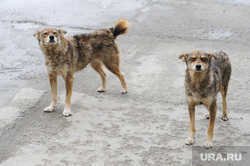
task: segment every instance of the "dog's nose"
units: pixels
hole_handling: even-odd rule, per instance
[[[51,39],[49,40],[53,40],[54,38],[54,36],[52,35],[48,37]]]
[[[201,69],[201,65],[199,64],[197,64],[196,67],[197,70],[200,70]]]

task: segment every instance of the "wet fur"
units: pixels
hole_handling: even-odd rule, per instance
[[[119,54],[119,49],[117,45],[114,40],[118,35],[125,34],[128,29],[128,21],[122,19],[117,21],[114,27],[112,28],[100,30],[92,33],[76,35],[67,39],[64,36],[67,32],[61,29],[50,28],[46,28],[40,31],[37,31],[34,35],[38,41],[40,47],[45,57],[45,64],[49,76],[52,93],[52,101],[49,107],[43,109],[47,112],[52,112],[57,102],[57,75],[59,74],[64,78],[66,86],[66,97],[65,106],[63,114],[65,116],[71,115],[71,100],[73,85],[74,73],[83,69],[90,63],[93,69],[99,73],[102,80],[102,84],[98,91],[103,93],[106,89],[106,75],[102,68],[103,65],[120,79],[123,88],[121,93],[127,93],[127,86],[123,76],[120,71],[119,67],[120,61]],[[50,37],[50,36],[54,36],[56,43],[46,44]]]
[[[223,109],[222,120],[228,120],[227,111],[226,95],[227,95],[228,86],[231,74],[231,64],[227,54],[221,51],[222,52],[212,54],[210,53],[206,53],[202,51],[195,51],[189,54],[187,53],[179,56],[179,59],[182,59],[187,65],[185,80],[185,90],[186,98],[188,105],[188,109],[190,117],[190,122],[191,126],[190,135],[185,143],[188,145],[193,144],[196,130],[195,129],[195,106],[202,104],[209,110],[209,120],[208,135],[207,140],[205,143],[206,148],[212,148],[213,134],[214,124],[216,115],[217,107],[217,95],[220,90],[222,96],[223,102],[222,101]],[[193,69],[196,64],[199,64],[204,67],[203,71],[198,72]],[[193,57],[197,57],[195,61],[191,61]],[[208,59],[203,62],[202,59]]]

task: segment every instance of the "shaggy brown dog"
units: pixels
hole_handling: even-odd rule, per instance
[[[231,74],[231,64],[227,55],[227,54],[221,51],[221,52],[213,54],[200,51],[192,51],[194,52],[184,54],[179,56],[179,59],[182,59],[187,65],[185,80],[185,90],[186,99],[188,104],[188,108],[190,119],[191,128],[190,131],[190,135],[184,144],[190,145],[194,143],[195,133],[195,106],[202,104],[209,110],[209,124],[207,134],[207,139],[205,143],[205,148],[211,148],[213,140],[213,132],[216,114],[217,108],[217,95],[220,90],[222,96],[223,102],[222,101],[223,109],[222,120],[228,120],[227,113],[227,107],[226,98],[228,87],[229,82]],[[214,61],[212,60],[217,59]]]
[[[119,66],[120,61],[119,56],[119,49],[117,45],[114,40],[118,35],[125,34],[128,29],[128,21],[123,19],[118,20],[113,28],[106,29],[97,31],[93,33],[87,34],[76,35],[70,38],[66,39],[63,35],[67,33],[65,30],[52,28],[46,28],[40,31],[37,31],[34,35],[38,41],[40,47],[45,57],[45,63],[49,77],[52,93],[52,101],[49,107],[47,107],[43,110],[46,112],[52,112],[57,102],[57,75],[59,74],[64,78],[66,86],[66,96],[65,107],[63,112],[63,116],[71,116],[71,100],[73,85],[74,73],[83,69],[90,63],[93,69],[99,73],[102,80],[102,84],[100,88],[98,88],[98,92],[104,92],[106,89],[106,75],[102,68],[103,63],[106,67],[106,68],[116,75],[120,80],[123,88],[122,91],[123,94],[127,93],[127,86],[125,82],[124,78],[120,71]]]

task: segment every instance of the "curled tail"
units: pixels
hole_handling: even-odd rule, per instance
[[[113,34],[115,39],[118,35],[121,35],[127,33],[129,24],[128,20],[124,19],[121,19],[116,22],[114,27],[112,28],[111,29],[111,30]]]

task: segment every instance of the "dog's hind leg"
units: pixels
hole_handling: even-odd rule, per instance
[[[50,73],[49,75],[49,79],[51,87],[52,98],[52,102],[51,102],[50,106],[47,107],[43,110],[46,112],[51,112],[53,111],[55,106],[57,102],[57,74],[55,73]]]
[[[208,108],[209,110],[209,124],[207,134],[207,139],[204,145],[206,149],[212,148],[213,142],[213,134],[215,122],[217,109],[216,99],[215,102],[214,100]]]
[[[121,92],[123,94],[127,93],[128,91],[128,90],[124,77],[120,71],[119,66],[119,64],[109,62],[107,63],[104,62],[106,67],[107,67],[108,71],[109,70],[118,77],[121,83],[123,88]]]
[[[106,73],[103,71],[102,66],[102,62],[98,60],[95,60],[90,63],[90,64],[93,69],[97,72],[98,72],[102,80],[102,84],[101,87],[100,87],[96,90],[99,92],[105,92],[106,90]]]
[[[227,104],[226,99],[228,87],[228,85],[224,86],[222,86],[221,89],[221,94],[222,98],[223,102],[222,100],[223,111],[221,119],[224,121],[230,120],[229,119],[227,115]]]
[[[188,104],[188,108],[190,119],[190,123],[191,127],[190,130],[190,134],[186,141],[185,142],[186,145],[190,145],[194,144],[195,135],[196,131],[195,126],[195,106],[194,104],[190,105],[192,104]]]
[[[72,115],[71,110],[71,99],[73,88],[73,82],[74,78],[73,74],[69,74],[69,72],[66,77],[64,77],[65,82],[66,86],[66,96],[65,105],[63,113],[63,116],[67,117],[71,115]]]
[[[230,61],[229,61],[227,56],[222,57],[226,60],[224,65],[225,66],[226,66],[224,70],[223,69],[222,80],[222,85],[220,90],[222,98],[222,101],[223,111],[221,119],[224,121],[230,120],[229,119],[227,113],[227,104],[226,99],[228,88],[229,83],[231,75],[232,70]],[[226,55],[225,52],[224,54]]]

